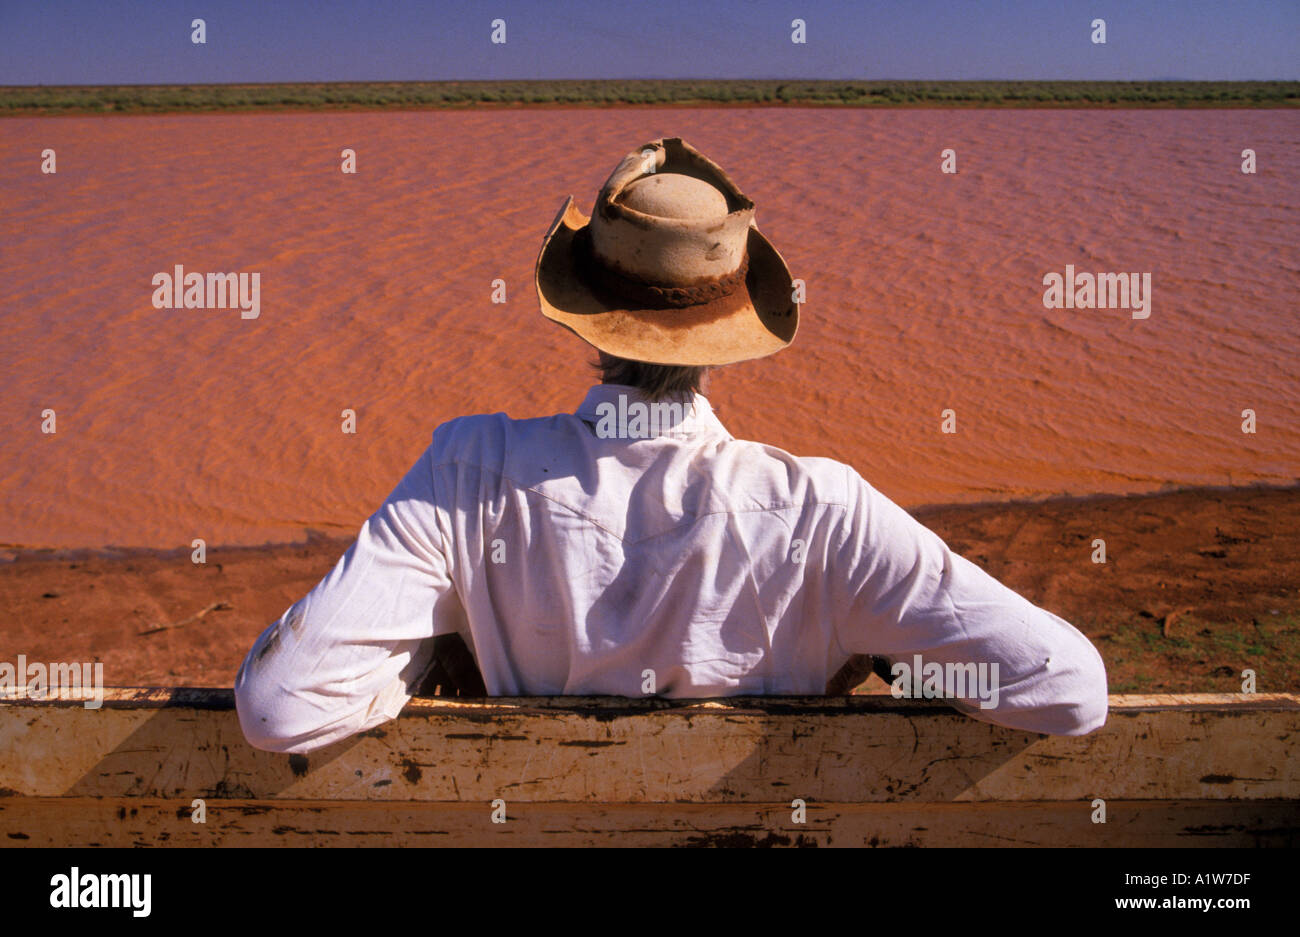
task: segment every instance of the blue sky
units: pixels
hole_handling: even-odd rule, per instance
[[[1300,0],[995,0],[814,2],[810,0],[610,0],[564,0],[346,3],[335,0],[145,0],[0,0],[0,84],[189,83],[364,80],[619,78],[1184,79],[1204,80],[1297,79],[1300,68]],[[207,45],[190,43],[190,21],[199,16],[207,22]],[[489,43],[490,23],[497,16],[507,21],[505,46]],[[790,22],[797,17],[807,21],[807,44],[790,43]],[[1107,44],[1092,44],[1090,22],[1099,16],[1107,21]]]

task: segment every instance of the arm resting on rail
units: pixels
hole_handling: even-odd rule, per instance
[[[397,716],[429,664],[433,636],[459,630],[464,614],[450,580],[433,502],[431,458],[427,450],[377,512],[366,521],[355,541],[331,572],[309,593],[261,635],[243,663],[235,682],[236,706],[245,735],[254,747],[277,752],[304,753],[370,728]]]
[[[948,548],[941,539],[849,469],[848,511],[839,552],[840,573],[849,592],[843,605],[852,612],[837,628],[844,653],[882,656],[894,663],[897,685],[924,689],[926,676],[943,673],[944,696],[951,705],[972,717],[1008,727],[1058,735],[1083,735],[1103,725],[1107,714],[1107,681],[1102,658],[1090,641],[1063,618],[1036,606]],[[920,669],[914,682],[910,672]]]

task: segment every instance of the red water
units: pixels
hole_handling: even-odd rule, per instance
[[[519,418],[575,408],[590,381],[588,347],[538,314],[530,277],[542,234],[568,193],[588,212],[596,190],[624,153],[655,136],[680,135],[724,166],[758,206],[757,221],[809,287],[805,316],[792,349],[717,373],[710,396],[733,435],[849,462],[903,505],[1292,481],[1300,477],[1300,320],[1295,309],[1300,272],[1300,113],[1293,111],[889,111],[749,109],[548,110],[14,119],[0,121],[0,293],[6,322],[0,344],[0,543],[9,547],[258,543],[302,539],[305,529],[352,533],[424,448],[437,423],[463,413],[502,410]],[[261,318],[243,321],[238,310],[153,309],[151,276],[179,264],[189,271],[261,273]],[[1044,309],[1042,277],[1069,264],[1091,272],[1151,272],[1151,318],[1135,321],[1127,310]],[[357,149],[358,175],[338,171],[341,148]],[[957,150],[958,174],[939,172],[941,149]],[[56,149],[58,174],[41,175],[40,152]],[[1258,174],[1240,172],[1245,147],[1257,151]],[[1259,432],[1243,435],[1241,411],[1256,410]],[[490,303],[493,279],[507,282],[507,304]],[[956,411],[957,434],[939,432],[943,409]],[[357,434],[340,432],[345,407],[358,413]],[[41,433],[43,409],[56,411],[57,433]]]

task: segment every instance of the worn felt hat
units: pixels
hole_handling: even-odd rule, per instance
[[[624,157],[599,193],[591,218],[585,217],[568,197],[547,234],[537,261],[535,280],[542,312],[603,352],[631,360],[670,365],[719,365],[766,356],[789,345],[797,329],[799,313],[790,272],[780,254],[754,225],[754,205],[719,167],[678,137],[647,142]]]

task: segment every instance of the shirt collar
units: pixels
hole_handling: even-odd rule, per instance
[[[610,432],[613,438],[646,438],[654,436],[693,438],[709,434],[732,438],[715,414],[708,400],[700,393],[676,394],[652,403],[640,389],[631,386],[614,384],[599,384],[591,387],[576,413],[578,417]]]

